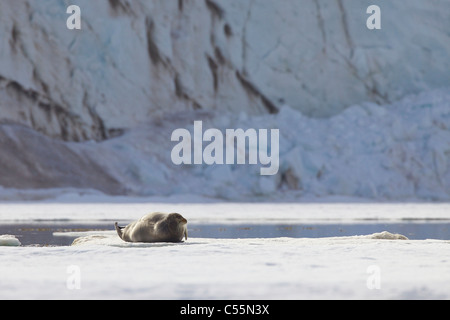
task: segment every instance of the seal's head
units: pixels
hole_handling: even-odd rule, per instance
[[[187,231],[187,221],[181,214],[177,213],[172,213],[167,216],[167,220],[169,225],[170,230],[175,233],[181,235],[180,241],[184,235],[185,239],[186,241],[188,236]]]

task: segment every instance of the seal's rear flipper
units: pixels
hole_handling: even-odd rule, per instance
[[[124,227],[122,227],[118,226],[118,222],[115,222],[115,228],[117,233],[122,240],[123,238],[123,234],[122,229],[124,229]]]

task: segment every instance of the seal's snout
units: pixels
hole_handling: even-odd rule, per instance
[[[173,213],[171,214],[174,219],[175,217],[175,220],[179,223],[185,225],[183,224],[187,224],[187,221],[181,214],[177,213]]]

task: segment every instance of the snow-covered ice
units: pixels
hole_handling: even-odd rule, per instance
[[[0,235],[0,247],[3,246],[20,246],[21,244],[20,242],[15,236],[11,235]]]
[[[123,242],[111,231],[79,233],[75,245],[67,247],[0,247],[1,286],[0,298],[63,299],[269,299],[406,299],[425,298],[450,299],[450,241],[438,240],[387,240],[390,234],[366,235],[326,238],[271,238],[227,239],[188,238],[187,242],[176,244],[132,244]],[[19,220],[59,219],[75,220],[104,219],[107,212],[109,219],[134,219],[149,211],[179,211],[190,221],[214,221],[226,224],[252,220],[268,223],[312,221],[354,223],[365,219],[369,221],[403,221],[421,219],[446,219],[450,210],[449,204],[230,204],[192,204],[124,203],[70,204],[43,203],[39,204],[2,204],[0,220]]]
[[[153,299],[273,299],[328,298],[355,299],[364,298],[449,298],[450,264],[449,242],[432,240],[422,241],[408,241],[376,240],[357,237],[322,239],[294,239],[288,238],[266,239],[190,239],[182,244],[168,244],[111,246],[95,242],[91,245],[47,248],[1,248],[2,285],[1,298],[85,298],[126,299],[146,298]],[[66,269],[72,265],[80,267],[80,290],[68,290],[66,283],[71,275]],[[371,275],[367,270],[372,266],[379,267],[381,286],[379,290],[368,288],[367,283]]]

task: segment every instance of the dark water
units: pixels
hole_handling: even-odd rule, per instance
[[[436,239],[445,240],[450,240],[450,221],[443,223],[421,223],[387,224],[374,223],[366,224],[282,224],[260,225],[193,225],[188,228],[189,235],[193,237],[218,238],[272,238],[281,237],[304,238],[317,238],[341,236],[345,236],[366,235],[384,231],[388,231],[392,233],[398,233],[406,236],[412,240]]]
[[[281,237],[304,238],[316,238],[342,236],[365,235],[383,231],[402,234],[413,240],[433,239],[450,240],[450,221],[439,222],[385,224],[379,223],[355,224],[198,224],[192,223],[188,224],[188,231],[189,237],[196,238],[272,238]],[[0,224],[0,234],[6,234],[15,235],[24,246],[70,246],[75,237],[69,237],[53,236],[54,232],[112,231],[114,230],[113,222],[102,222],[83,224],[71,222],[66,223],[56,222],[48,222],[12,224]]]
[[[43,222],[41,223],[28,223],[12,224],[0,224],[0,235],[5,234],[13,235],[25,246],[30,246],[34,245],[39,246],[70,246],[75,238],[76,237],[62,237],[54,236],[53,233],[58,232],[73,232],[96,231],[101,231],[114,230],[113,223],[98,222],[98,223],[87,224],[67,223],[67,224],[56,222]]]

